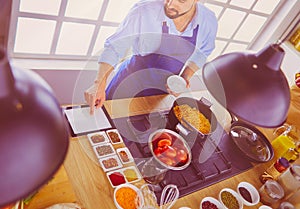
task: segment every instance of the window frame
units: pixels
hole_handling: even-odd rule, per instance
[[[12,9],[8,42],[8,52],[13,59],[29,59],[50,60],[87,61],[85,60],[97,60],[97,55],[92,55],[95,42],[97,39],[98,34],[102,26],[116,27],[120,24],[116,22],[105,21],[103,20],[107,6],[108,8],[109,0],[104,0],[97,20],[91,20],[69,17],[64,16],[67,4],[67,0],[61,0],[61,5],[59,11],[58,16],[23,12],[19,11],[21,0],[14,0],[12,3]],[[275,15],[287,4],[286,0],[281,0],[271,14],[266,14],[261,12],[257,12],[252,10],[255,5],[259,0],[255,0],[250,9],[248,9],[229,4],[231,0],[227,0],[226,3],[215,0],[206,0],[202,3],[207,3],[223,7],[220,13],[217,17],[219,21],[227,8],[232,9],[246,13],[246,14],[237,28],[230,38],[217,37],[216,40],[221,41],[225,41],[226,43],[222,51],[218,54],[216,56],[223,54],[231,43],[242,44],[248,45],[247,49],[252,51],[255,42],[261,39],[261,35],[266,32],[265,27],[273,23]],[[15,52],[13,51],[15,42],[17,28],[16,28],[18,17],[25,17],[52,20],[57,21],[55,29],[53,42],[51,47],[50,54],[25,53]],[[95,25],[95,27],[89,47],[87,55],[65,55],[55,54],[55,50],[58,42],[59,34],[63,22],[70,22],[91,24]],[[261,16],[267,18],[265,22],[260,29],[251,42],[242,41],[238,40],[234,40],[234,37],[250,14]],[[265,43],[269,40],[260,40],[260,42]],[[296,4],[291,1],[287,1],[291,4]],[[277,26],[281,23],[279,22]]]

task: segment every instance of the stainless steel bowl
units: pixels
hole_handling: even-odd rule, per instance
[[[167,129],[161,129],[157,130],[151,134],[150,133],[148,144],[152,154],[154,158],[159,164],[165,168],[172,170],[182,170],[189,166],[191,162],[192,157],[191,150],[185,139],[182,136],[175,132],[171,130]],[[184,149],[184,150],[187,154],[187,160],[184,162],[180,162],[177,158],[177,154],[174,160],[177,159],[177,164],[173,166],[170,165],[165,163],[158,157],[157,156],[154,151],[156,149],[158,141],[159,141],[157,136],[162,133],[166,133],[169,134],[172,138],[172,143],[171,147],[173,148],[177,147],[179,149]],[[168,158],[172,159],[172,156]]]

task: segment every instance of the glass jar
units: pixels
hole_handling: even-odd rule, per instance
[[[294,45],[298,42],[300,41],[300,28],[298,28],[293,34],[290,38],[289,41]]]
[[[295,164],[293,165],[279,176],[278,181],[284,190],[286,197],[287,197],[296,192],[300,187],[300,165],[297,165]]]
[[[277,180],[278,176],[286,170],[290,165],[289,161],[286,158],[282,157],[278,159],[273,165],[266,169],[266,170],[260,177],[260,181],[263,183],[270,179],[273,180]]]
[[[295,209],[294,205],[289,202],[283,202],[279,205],[278,209]]]
[[[300,189],[291,196],[287,199],[287,201],[293,204],[296,208],[300,208],[300,200],[299,202],[300,194]]]
[[[267,180],[262,186],[259,190],[259,192],[262,204],[271,205],[277,202],[284,197],[284,191],[282,187],[277,181],[273,180]]]
[[[274,156],[277,158],[283,157],[290,149],[295,149],[296,147],[296,143],[299,143],[299,131],[295,126],[287,124],[284,124],[284,125],[276,129],[273,133],[276,137],[277,136],[271,143],[272,146],[274,150]]]
[[[287,159],[288,161],[292,163],[292,162],[296,161],[299,157],[300,149],[300,142],[296,142],[295,147],[296,148],[289,148],[286,153],[283,154],[283,157]]]
[[[147,160],[145,160],[141,162],[137,165],[140,170],[143,177],[145,181],[151,184],[159,184],[164,178],[168,170],[167,168],[160,165],[154,158],[155,157],[152,157]]]

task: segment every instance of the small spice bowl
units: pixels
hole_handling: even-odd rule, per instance
[[[140,189],[133,185],[129,183],[125,183],[127,184],[123,184],[116,187],[114,191],[114,200],[115,206],[119,209],[134,208],[129,206],[130,205],[136,205],[135,209],[136,208],[139,209],[143,208],[144,203],[144,199]]]
[[[260,196],[258,190],[251,184],[247,182],[240,182],[237,187],[237,191],[239,195],[240,195],[244,205],[251,206],[257,205],[260,200]]]
[[[122,170],[123,169],[117,169],[119,170],[114,170],[106,173],[108,179],[112,187],[114,188],[120,185],[128,183],[127,182],[126,178],[125,176]]]
[[[231,208],[236,208],[236,206],[240,209],[244,208],[243,207],[243,202],[241,198],[238,193],[233,190],[234,189],[227,188],[223,188],[219,193],[219,200],[226,209]],[[233,203],[235,205],[232,205]],[[230,203],[231,205],[229,205]]]
[[[123,143],[123,140],[118,130],[116,129],[110,129],[112,130],[107,130],[106,133],[108,136],[112,144],[118,144]]]
[[[186,86],[186,82],[184,78],[180,76],[176,75],[171,75],[173,76],[168,77],[167,82],[168,87],[172,92],[177,93],[182,93],[186,91],[187,90]]]
[[[128,148],[124,147],[116,149],[116,151],[120,159],[123,164],[127,164],[132,162],[134,161],[132,156]]]
[[[263,205],[258,208],[260,209],[274,209],[272,207],[265,205]]]
[[[93,146],[109,142],[109,141],[108,137],[104,131],[100,131],[100,132],[91,133],[87,135],[88,138],[92,146]]]
[[[224,208],[222,204],[216,199],[212,197],[206,197],[204,198],[203,198],[200,204],[200,209],[204,209],[215,208],[217,207],[219,209],[223,209]],[[212,206],[215,205],[216,207]]]
[[[113,155],[103,158],[101,158],[100,157],[99,162],[104,172],[110,171],[115,169],[123,167],[122,166],[122,165],[118,157],[116,156],[118,155]]]

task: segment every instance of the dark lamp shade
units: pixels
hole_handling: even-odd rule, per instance
[[[231,113],[240,119],[258,126],[265,127],[277,127],[281,125],[285,122],[290,102],[290,92],[287,80],[280,67],[284,56],[284,50],[278,45],[274,44],[266,47],[257,53],[243,52],[226,54],[218,57],[212,61],[205,64],[203,68],[203,80],[208,90],[217,101]]]
[[[0,208],[8,204],[13,203],[29,195],[38,190],[41,186],[45,184],[52,178],[63,162],[66,155],[69,143],[69,136],[64,118],[60,107],[50,88],[45,81],[32,71],[20,69],[11,66],[7,58],[4,50],[0,48],[0,147]]]

